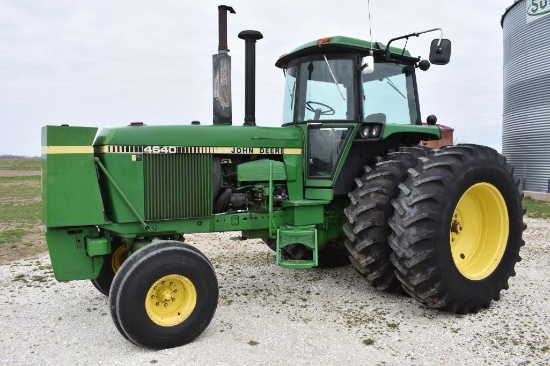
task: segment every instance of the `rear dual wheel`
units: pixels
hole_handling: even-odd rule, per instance
[[[392,249],[391,260],[396,268],[396,275],[408,293],[430,307],[459,313],[476,312],[482,307],[488,307],[491,301],[499,299],[501,290],[508,289],[508,278],[515,275],[514,266],[520,260],[519,251],[524,242],[522,238],[524,209],[522,205],[523,195],[513,174],[513,169],[502,155],[487,147],[472,145],[458,145],[443,148],[411,170],[408,178],[400,187],[400,194],[394,202],[395,212],[389,223],[393,231],[388,241]]]
[[[125,261],[114,278],[109,299],[111,314],[116,327],[125,338],[137,345],[148,348],[159,349],[181,346],[192,341],[206,329],[213,317],[218,304],[218,285],[214,269],[206,257],[197,249],[187,244],[174,241],[162,241],[148,246],[138,251]]]
[[[398,185],[407,178],[409,168],[416,166],[419,158],[424,157],[431,153],[431,149],[420,147],[407,147],[389,153],[383,157],[377,157],[375,162],[365,167],[365,174],[361,177],[356,179],[357,188],[349,194],[350,204],[344,211],[348,221],[343,227],[348,239],[345,244],[349,252],[349,259],[359,273],[372,285],[377,289],[392,292],[401,292],[401,285],[394,273],[395,268],[390,259],[391,249],[388,243],[388,238],[391,232],[388,222],[394,212],[394,208],[391,203],[399,194]]]

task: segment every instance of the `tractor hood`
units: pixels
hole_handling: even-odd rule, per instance
[[[204,126],[190,125],[151,126],[140,125],[115,128],[106,128],[101,130],[94,143],[97,152],[107,152],[105,151],[98,151],[101,146],[145,146],[176,147],[181,146],[206,148],[210,147],[261,148],[267,147],[272,148],[302,148],[302,136],[300,130],[294,127],[281,128],[275,127],[232,126],[216,125],[208,125]]]

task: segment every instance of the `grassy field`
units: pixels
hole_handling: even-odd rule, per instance
[[[43,233],[43,228],[40,221],[41,213],[41,189],[40,176],[35,173],[40,170],[40,159],[0,159],[0,264],[5,264],[13,260],[43,252],[47,250]],[[25,175],[5,176],[14,171],[23,172],[34,172],[36,175]]]
[[[0,170],[35,171],[40,171],[40,159],[36,158],[29,158],[27,159],[0,159]]]
[[[41,221],[41,195],[40,174],[40,159],[0,159],[0,264],[5,264],[17,259],[45,252],[47,249],[44,237],[44,231]],[[524,203],[527,209],[527,217],[550,219],[550,203],[525,198]],[[20,172],[21,174],[13,176],[12,172]]]

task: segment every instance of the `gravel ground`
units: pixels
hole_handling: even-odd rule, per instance
[[[110,317],[107,298],[95,290],[89,281],[55,282],[47,255],[0,266],[0,286],[4,295],[0,301],[0,365],[123,365],[180,364],[273,365],[296,364],[302,365],[333,364],[475,365],[482,364],[515,365],[550,365],[550,220],[527,219],[526,243],[522,251],[523,261],[516,266],[517,276],[511,279],[509,291],[503,291],[501,299],[477,314],[463,315],[448,314],[426,308],[411,298],[380,293],[369,287],[350,266],[338,269],[287,270],[276,266],[273,252],[258,240],[237,241],[234,234],[187,235],[187,241],[199,247],[212,261],[216,269],[220,286],[220,301],[213,321],[203,334],[192,343],[182,347],[159,351],[144,350],[131,344],[118,333]]]

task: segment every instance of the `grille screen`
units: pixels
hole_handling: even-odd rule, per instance
[[[207,154],[144,154],[145,220],[163,220],[193,218],[198,218],[210,216],[212,211],[212,190],[211,186],[212,168],[212,156]]]

